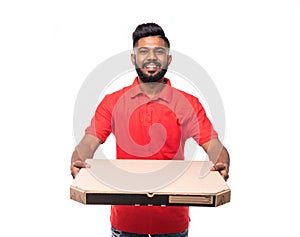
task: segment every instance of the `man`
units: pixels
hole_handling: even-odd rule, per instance
[[[85,131],[85,135],[73,152],[71,163],[71,172],[74,178],[81,168],[89,167],[85,162],[85,158],[92,158],[99,145],[105,142],[110,133],[114,134],[116,139],[117,159],[184,159],[184,144],[187,139],[192,138],[202,147],[214,164],[211,170],[217,170],[227,181],[229,169],[229,157],[228,153],[219,140],[218,136],[198,99],[191,95],[172,87],[169,79],[164,77],[173,56],[169,55],[170,43],[163,30],[160,26],[154,23],[140,24],[133,33],[133,53],[131,57],[132,62],[136,69],[138,75],[134,80],[133,84],[109,95],[106,95],[97,108],[90,125]],[[112,236],[123,237],[127,236],[188,237],[189,215],[189,208],[180,206],[124,206],[112,205],[111,212]]]

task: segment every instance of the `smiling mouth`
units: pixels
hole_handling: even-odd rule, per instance
[[[143,65],[143,69],[144,67],[147,71],[147,72],[152,74],[154,73],[161,68],[161,64],[152,62],[150,63],[146,63],[148,64]]]

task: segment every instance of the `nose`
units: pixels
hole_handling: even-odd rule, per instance
[[[154,49],[151,49],[149,50],[148,59],[157,59],[157,57],[155,53]]]

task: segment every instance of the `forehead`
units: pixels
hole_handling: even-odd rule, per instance
[[[164,40],[158,36],[149,36],[147,37],[146,37],[139,39],[136,46],[138,47],[149,46],[157,46],[166,47],[166,44]]]

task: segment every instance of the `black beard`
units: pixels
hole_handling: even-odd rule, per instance
[[[161,71],[155,75],[154,76],[150,75],[151,76],[146,75],[140,68],[136,68],[136,71],[138,75],[142,82],[146,83],[157,82],[162,78],[163,78],[165,74],[167,71],[167,69],[161,69]]]

